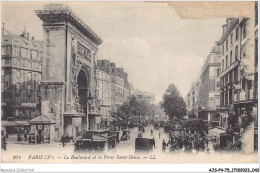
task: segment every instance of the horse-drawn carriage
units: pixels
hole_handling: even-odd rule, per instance
[[[115,148],[115,147],[119,141],[119,139],[118,141],[119,136],[118,132],[115,132],[107,130],[100,130],[98,131],[87,131],[83,132],[80,136],[75,139],[76,141],[74,147],[75,147],[75,151],[86,152],[103,152],[107,150],[111,150],[111,149]]]
[[[145,138],[139,137],[135,139],[135,152],[148,152],[148,153],[152,151],[153,149],[154,144],[155,146],[155,141],[152,139]]]

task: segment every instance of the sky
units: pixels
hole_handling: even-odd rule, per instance
[[[168,86],[172,83],[176,86],[184,98],[189,91],[191,83],[199,77],[202,66],[215,42],[218,41],[222,33],[222,25],[226,23],[224,18],[203,19],[181,19],[177,14],[173,8],[164,3],[138,2],[76,2],[68,2],[64,4],[69,6],[74,13],[79,17],[97,34],[101,37],[104,42],[99,46],[98,59],[108,59],[112,62],[115,62],[118,67],[123,67],[124,71],[128,73],[128,80],[136,89],[154,94],[157,102],[161,101],[164,94]],[[39,40],[43,40],[42,21],[35,15],[34,10],[43,9],[43,6],[49,3],[37,2],[32,3],[25,2],[19,3],[15,2],[2,2],[2,23],[5,22],[5,29],[13,33],[20,34],[26,26],[26,31]]]

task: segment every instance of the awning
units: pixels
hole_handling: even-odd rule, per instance
[[[93,141],[103,142],[101,141],[106,142],[107,140],[107,138],[102,136],[97,135],[93,135]]]
[[[45,116],[38,116],[29,121],[30,124],[54,124],[55,122],[56,121],[52,120]]]
[[[4,127],[9,126],[18,126],[18,124],[13,121],[1,121],[1,125]]]
[[[20,120],[22,121],[13,121],[17,124],[20,125],[29,126],[30,125],[28,121],[24,121]]]
[[[226,136],[226,130],[221,129],[217,128],[212,128],[214,129],[210,129],[208,132],[209,135],[216,136],[217,137]]]

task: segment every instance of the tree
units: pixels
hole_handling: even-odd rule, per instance
[[[163,96],[163,102],[161,103],[161,107],[163,108],[165,112],[169,117],[171,120],[175,117],[179,118],[179,119],[183,118],[186,114],[187,113],[186,109],[186,105],[178,90],[177,89],[174,84],[170,84],[166,92]]]
[[[119,116],[128,120],[130,118],[128,117],[133,117],[137,116],[144,117],[147,115],[150,116],[154,114],[158,109],[156,105],[152,104],[151,104],[145,100],[137,100],[135,96],[131,96],[129,100],[125,102],[124,103],[124,104],[119,107],[118,112]]]

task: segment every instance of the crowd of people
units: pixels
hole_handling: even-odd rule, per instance
[[[202,151],[209,151],[208,144],[209,142],[207,137],[203,132],[201,133],[197,131],[194,132],[196,133],[192,133],[184,131],[174,131],[169,133],[169,140],[167,144],[167,147],[169,147],[169,151],[174,152],[183,152],[181,151],[188,152],[192,152],[192,150],[196,150],[197,152]]]

